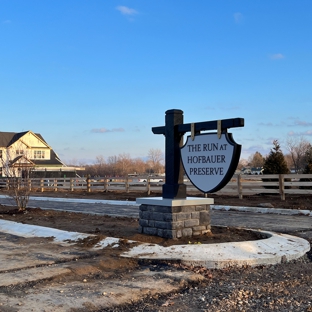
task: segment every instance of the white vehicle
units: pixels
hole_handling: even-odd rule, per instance
[[[158,183],[163,182],[163,179],[156,178],[152,178],[148,180],[152,183]],[[147,183],[147,179],[145,178],[143,179],[139,179],[139,182]]]

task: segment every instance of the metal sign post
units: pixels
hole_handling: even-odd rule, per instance
[[[227,133],[227,128],[244,127],[244,118],[239,118],[192,123],[184,124],[183,121],[183,111],[178,109],[166,110],[165,122],[165,126],[151,128],[154,134],[161,134],[165,135],[165,169],[166,181],[163,187],[163,198],[172,199],[186,199],[186,186],[183,182],[184,172],[181,157],[181,149],[183,146],[183,135],[187,132],[191,132],[191,136],[192,140],[203,131],[217,130],[216,134],[220,139],[222,133]],[[226,177],[221,184],[219,181],[216,187],[211,188],[215,192],[217,186],[219,189],[226,184],[229,177],[231,178],[231,172],[239,160],[240,150],[241,152],[240,145],[237,145],[230,167],[230,171],[226,173]],[[206,178],[210,178],[208,174]]]

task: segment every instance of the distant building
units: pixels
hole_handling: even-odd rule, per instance
[[[0,177],[6,177],[6,171],[4,166],[20,169],[21,165],[31,167],[31,177],[45,177],[49,178],[72,177],[76,177],[76,170],[80,170],[82,168],[68,167],[63,163],[55,152],[47,143],[40,134],[36,134],[30,131],[16,133],[12,132],[0,132]],[[19,175],[19,176],[23,176],[22,169]]]
[[[253,175],[262,175],[263,173],[263,167],[244,167],[241,171],[242,174]]]

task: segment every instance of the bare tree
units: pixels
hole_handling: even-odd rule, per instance
[[[118,155],[117,167],[120,175],[124,176],[130,173],[131,169],[132,161],[130,155],[131,154],[124,153]]]
[[[103,156],[101,155],[97,156],[96,157],[96,161],[94,165],[95,168],[93,176],[94,175],[102,176],[102,177],[106,175],[107,171],[107,165],[105,160]]]
[[[30,151],[25,147],[20,144],[17,146],[12,146],[6,150],[2,152],[0,160],[2,168],[2,174],[8,178],[8,196],[12,198],[15,202],[17,206],[19,211],[24,211],[26,208],[28,203],[31,190],[30,179],[31,173],[34,169],[35,165],[30,159],[31,158]]]
[[[109,156],[107,160],[108,168],[108,175],[112,176],[116,176],[117,174],[117,167],[118,157],[114,155],[115,156]]]
[[[149,164],[151,168],[154,173],[161,173],[161,172],[163,168],[163,162],[162,164],[163,158],[163,154],[161,150],[159,149],[150,149],[148,153],[149,163]]]
[[[133,161],[133,173],[141,174],[145,173],[147,168],[147,164],[143,159],[139,158],[135,158]]]
[[[238,164],[237,169],[240,170],[248,165],[248,161],[245,159],[240,159]]]
[[[251,167],[263,167],[264,161],[265,161],[263,156],[257,151],[257,152],[249,157],[248,161]]]
[[[288,137],[286,143],[286,147],[289,152],[291,156],[292,162],[296,173],[302,171],[305,165],[305,155],[310,146],[310,143],[302,137],[296,138],[292,137]]]

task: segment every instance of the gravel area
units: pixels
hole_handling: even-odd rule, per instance
[[[181,269],[190,269],[205,276],[206,279],[204,283],[194,285],[176,293],[163,297],[146,298],[140,302],[120,307],[113,308],[105,311],[108,312],[126,312],[133,311],[156,312],[169,312],[178,311],[182,312],[191,311],[201,312],[242,311],[280,311],[287,312],[291,311],[306,312],[312,312],[312,254],[311,251],[303,257],[297,260],[290,262],[271,266],[251,268],[252,267],[236,268],[232,268],[220,270],[209,270],[202,268],[191,268],[181,267]]]

